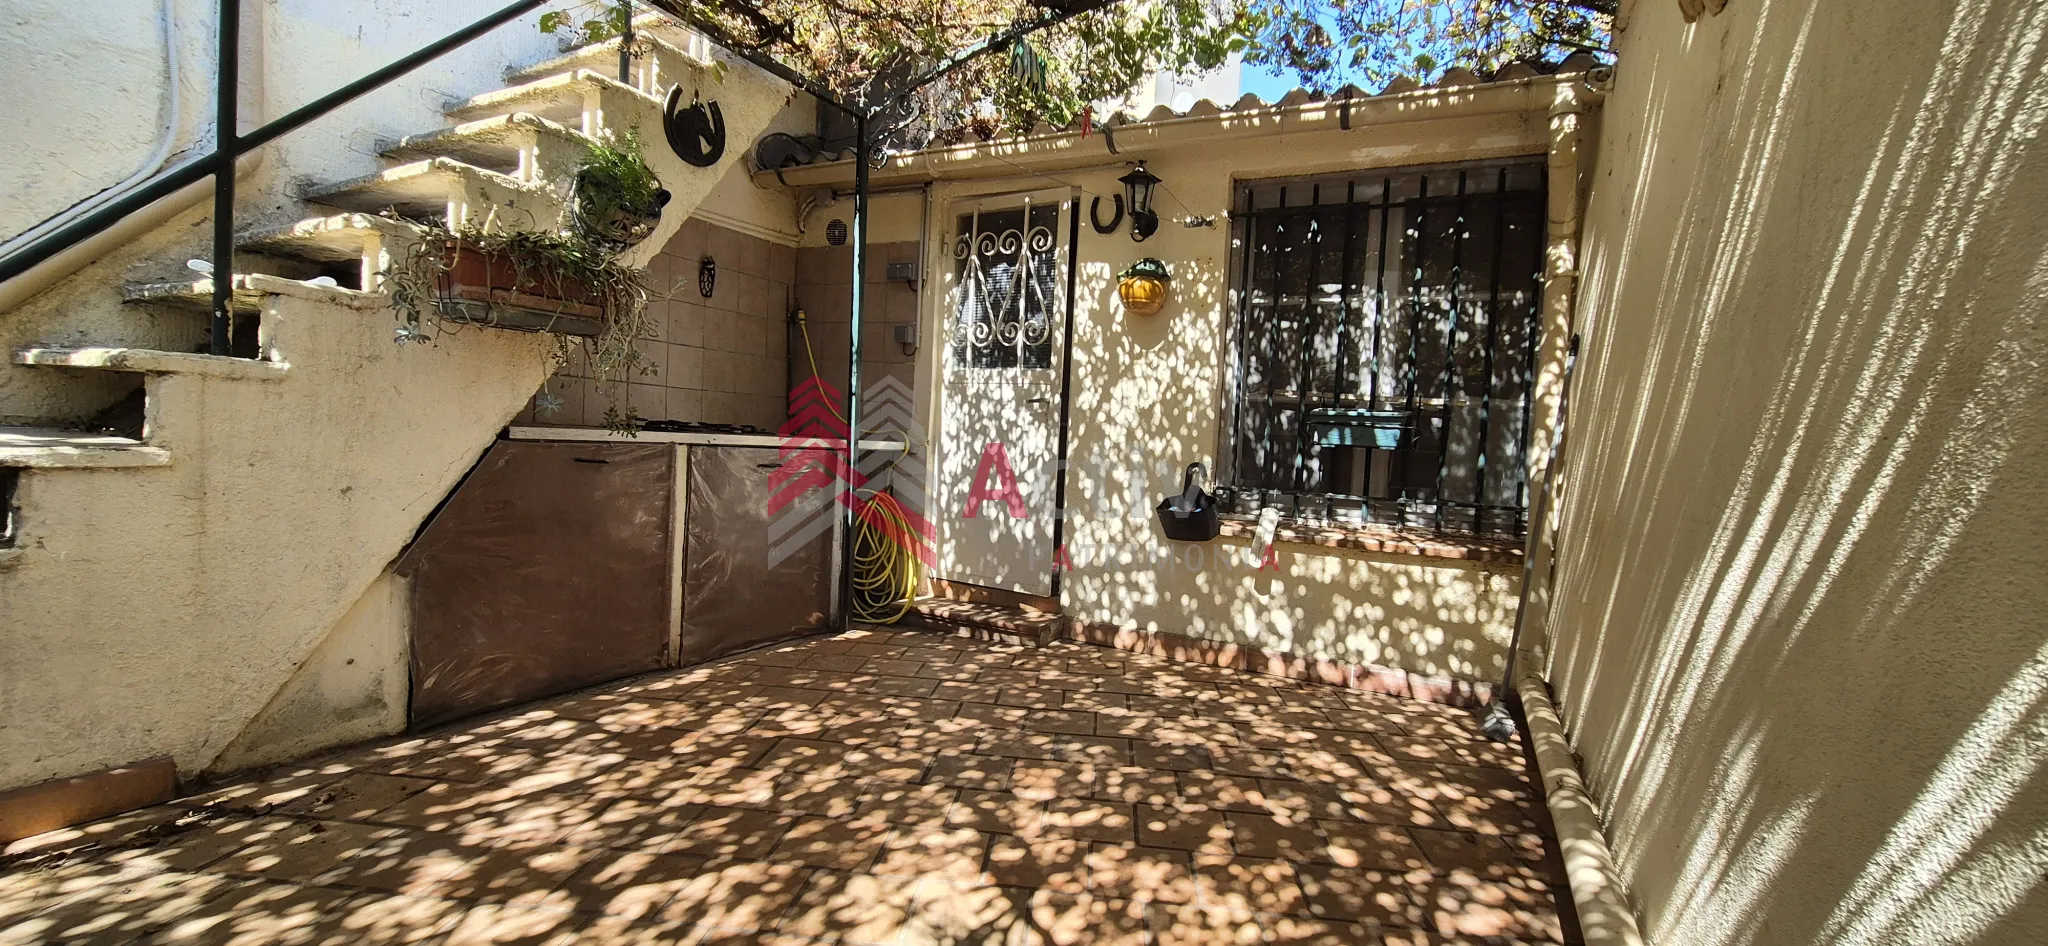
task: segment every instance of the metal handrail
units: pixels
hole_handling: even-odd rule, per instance
[[[510,21],[544,5],[549,0],[517,0],[506,7],[245,134],[237,134],[240,0],[220,0],[219,57],[217,63],[216,147],[211,152],[158,175],[120,199],[38,239],[0,260],[0,282],[10,281],[155,202],[210,176],[215,179],[213,262],[214,270],[210,351],[217,355],[228,355],[234,243],[233,210],[236,159],[299,128]]]

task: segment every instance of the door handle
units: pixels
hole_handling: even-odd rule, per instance
[[[1034,397],[1027,399],[1026,403],[1031,404],[1043,404],[1048,403],[1049,398],[1040,396],[1042,397]]]

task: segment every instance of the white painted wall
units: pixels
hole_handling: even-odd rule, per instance
[[[1142,155],[1172,193],[1157,199],[1164,219],[1156,236],[1138,245],[1123,230],[1103,236],[1082,225],[1075,329],[1067,538],[1072,565],[1061,594],[1064,610],[1082,620],[1467,681],[1496,681],[1503,668],[1520,584],[1520,565],[1333,550],[1304,544],[1281,544],[1277,567],[1263,570],[1249,540],[1226,538],[1202,545],[1171,542],[1159,530],[1152,509],[1191,461],[1215,470],[1228,378],[1230,228],[1185,228],[1181,217],[1227,212],[1237,180],[1544,153],[1548,143],[1549,85],[1529,93],[1520,113],[1291,133],[1281,125],[1270,134],[1235,140],[1186,140]],[[1090,137],[1075,149],[1103,154],[1093,167],[936,185],[930,239],[939,247],[952,228],[947,202],[978,195],[1079,186],[1084,212],[1090,196],[1120,193],[1124,162]],[[929,441],[940,443],[943,414],[936,374],[953,260],[935,251],[929,264],[917,389],[928,394],[924,415]],[[1149,318],[1127,315],[1116,298],[1116,272],[1144,255],[1166,261],[1175,277],[1166,310]],[[876,201],[875,234],[915,233],[920,205],[913,197]],[[941,458],[927,481],[971,475],[979,456]]]
[[[1780,0],[1735,3],[1687,25],[1675,0],[1638,0],[1623,35],[1588,218],[1581,308],[1585,356],[1572,407],[1553,627],[1552,681],[1646,933],[1658,946],[2039,944],[2048,928],[2048,495],[2048,199],[2048,6],[2032,0]]]
[[[18,0],[0,12],[0,63],[0,123],[19,145],[0,169],[0,239],[15,233],[129,176],[149,153],[160,131],[165,75],[164,46],[156,23],[161,0]],[[245,129],[299,106],[487,14],[496,7],[404,0],[250,0],[244,3],[243,58]],[[505,69],[538,62],[559,52],[559,39],[538,33],[536,12],[502,27],[277,143],[262,181],[250,184],[252,196],[271,183],[338,179],[374,171],[376,140],[440,127],[442,103],[502,86]],[[184,112],[176,141],[188,157],[212,150],[217,5],[209,0],[174,0]],[[252,223],[283,211],[289,201],[274,198],[244,205]]]

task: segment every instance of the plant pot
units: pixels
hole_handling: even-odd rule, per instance
[[[571,208],[575,226],[592,241],[621,248],[637,244],[651,235],[659,225],[662,210],[671,199],[671,193],[665,189],[656,189],[645,206],[637,206],[593,196],[595,189],[588,171],[578,173],[572,195]]]
[[[602,326],[602,297],[590,286],[563,280],[554,274],[522,269],[504,253],[483,250],[451,240],[444,243],[442,269],[436,286],[443,301],[443,318],[574,335],[595,335]]]
[[[1161,311],[1167,302],[1170,283],[1170,275],[1164,263],[1154,258],[1147,258],[1137,261],[1121,273],[1118,291],[1122,305],[1128,313],[1140,316],[1149,316]]]
[[[1322,446],[1345,446],[1387,450],[1399,449],[1405,439],[1409,423],[1409,412],[1402,410],[1385,411],[1354,408],[1317,408],[1309,411],[1307,419],[1315,443]]]

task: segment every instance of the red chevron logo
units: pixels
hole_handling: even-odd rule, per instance
[[[776,431],[783,438],[779,453],[782,462],[770,475],[769,513],[776,516],[814,489],[836,489],[836,504],[851,509],[864,522],[880,531],[889,542],[915,550],[927,567],[937,564],[932,544],[936,529],[930,521],[913,510],[903,509],[904,524],[884,516],[869,503],[858,501],[859,493],[868,486],[868,477],[849,466],[844,444],[848,428],[838,406],[844,403],[844,393],[815,375],[799,383],[789,394],[789,417]]]

